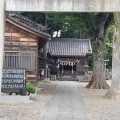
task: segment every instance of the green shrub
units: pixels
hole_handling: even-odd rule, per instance
[[[27,93],[28,91],[28,95],[30,95],[30,93],[34,94],[36,92],[36,88],[34,86],[29,83],[27,83],[26,88]]]

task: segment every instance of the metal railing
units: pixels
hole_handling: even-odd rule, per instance
[[[28,70],[34,70],[36,65],[35,63],[36,59],[35,53],[31,52],[4,52],[4,54],[3,67],[7,67],[10,68],[8,67],[15,68],[26,68]]]

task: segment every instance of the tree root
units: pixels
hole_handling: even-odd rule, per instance
[[[120,99],[120,93],[118,93],[113,90],[111,90],[109,89],[107,93],[102,97],[107,98],[114,100],[117,99]]]
[[[108,89],[109,87],[109,86],[105,80],[105,82],[103,81],[104,82],[99,82],[91,80],[87,86],[86,87],[86,88],[95,89]]]

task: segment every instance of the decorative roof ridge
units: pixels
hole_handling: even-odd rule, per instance
[[[24,24],[25,24],[36,29],[40,31],[48,33],[46,32],[48,31],[47,27],[44,26],[35,22],[28,18],[18,13],[12,12],[8,13],[6,13],[6,15],[7,17],[18,18],[20,22],[24,22]]]
[[[82,41],[86,41],[90,42],[90,39],[84,39],[72,38],[52,38],[51,41],[62,41],[71,42]]]

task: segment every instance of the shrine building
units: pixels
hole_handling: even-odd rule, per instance
[[[61,77],[68,77],[74,78],[79,75],[84,75],[86,74],[84,73],[88,71],[88,67],[87,62],[88,56],[92,54],[92,50],[91,43],[89,39],[84,39],[68,38],[53,38],[52,40],[48,42],[48,52],[50,55],[52,60],[54,60],[54,64],[53,66],[57,69],[53,69],[56,71],[58,78]]]

